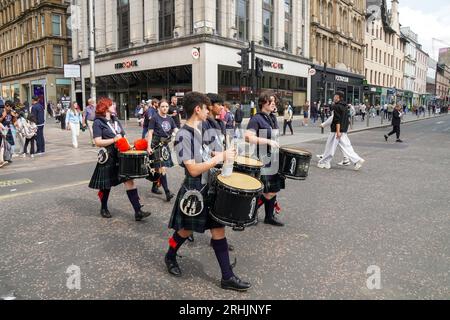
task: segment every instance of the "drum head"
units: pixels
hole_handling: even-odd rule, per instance
[[[219,182],[226,186],[236,189],[248,191],[259,191],[262,187],[262,183],[257,179],[245,174],[234,172],[230,176],[226,177],[219,175],[217,178]]]
[[[302,155],[305,156],[312,156],[311,152],[308,151],[304,149],[296,147],[282,147],[281,149],[280,147],[280,152],[284,151],[289,153]]]
[[[247,166],[257,167],[261,168],[263,167],[263,163],[260,161],[252,158],[241,156],[237,156],[235,160],[235,163]]]

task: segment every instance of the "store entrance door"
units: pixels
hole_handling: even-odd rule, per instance
[[[130,116],[129,96],[128,92],[119,92],[118,95],[118,99],[116,99],[117,103],[117,110],[119,119],[123,120],[126,118],[128,121]]]

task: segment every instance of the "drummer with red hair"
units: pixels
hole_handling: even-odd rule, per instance
[[[93,125],[93,137],[96,146],[100,148],[98,158],[98,162],[89,184],[90,188],[99,190],[98,195],[101,202],[101,209],[100,213],[103,218],[112,218],[108,208],[108,200],[111,188],[124,183],[127,195],[135,211],[135,220],[140,221],[144,218],[150,216],[151,212],[142,211],[138,191],[133,180],[124,180],[119,177],[118,155],[119,153],[118,146],[125,147],[128,143],[125,138],[125,131],[115,115],[115,105],[111,99],[107,98],[100,98],[96,107],[96,116]]]

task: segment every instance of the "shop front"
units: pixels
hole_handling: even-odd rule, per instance
[[[313,102],[324,102],[329,105],[332,104],[333,98],[336,91],[342,91],[344,94],[344,100],[348,103],[355,104],[362,103],[364,98],[364,88],[363,83],[364,77],[360,75],[354,74],[333,69],[329,69],[324,70],[322,66],[316,66],[315,69],[317,70],[316,74],[312,77],[311,84],[311,96]],[[370,92],[368,92],[366,96],[370,98]],[[372,95],[375,96],[376,92]]]

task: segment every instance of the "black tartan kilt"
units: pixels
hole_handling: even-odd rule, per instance
[[[285,189],[285,179],[287,179],[279,174],[274,174],[276,175],[262,175],[261,178],[261,182],[263,183],[264,187],[263,193],[276,193],[283,189]]]
[[[114,146],[107,147],[109,156],[108,161],[104,164],[99,164],[98,162],[94,171],[89,184],[89,188],[100,190],[109,189],[122,183],[126,180],[119,178],[119,165],[118,152]]]
[[[177,195],[172,212],[169,223],[169,228],[173,229],[177,231],[183,229],[193,231],[199,233],[203,233],[207,230],[215,228],[220,228],[225,226],[215,221],[210,217],[209,212],[210,209],[206,202],[204,209],[199,215],[194,217],[190,217],[184,214],[180,209],[179,204],[183,196],[186,192],[186,187],[188,190],[194,188],[201,191],[202,186],[201,182],[201,178],[186,177]],[[204,200],[208,201],[207,200],[208,187],[206,187],[202,193]]]
[[[174,165],[171,154],[170,149],[168,144],[163,145],[169,150],[169,159],[166,161],[158,162],[153,164],[153,167],[156,168],[162,168],[160,167],[170,168],[174,166]],[[151,144],[152,148],[153,149],[154,149],[158,146],[160,139],[158,138],[154,138]],[[159,147],[155,152],[154,150],[154,155],[160,155],[160,151],[162,147]]]

